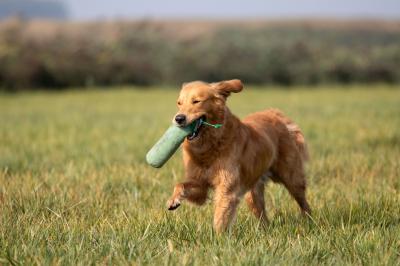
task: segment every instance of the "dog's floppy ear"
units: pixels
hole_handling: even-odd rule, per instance
[[[243,87],[241,80],[237,79],[234,79],[230,80],[223,81],[216,83],[212,83],[212,86],[216,89],[218,93],[226,98],[233,92],[233,93],[237,93],[241,91],[242,91]]]

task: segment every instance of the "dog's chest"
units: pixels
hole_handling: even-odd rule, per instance
[[[206,183],[212,186],[215,182],[216,174],[217,170],[215,165],[201,166],[193,165],[189,165],[186,169],[187,176],[191,179],[195,179],[201,181],[201,183]]]

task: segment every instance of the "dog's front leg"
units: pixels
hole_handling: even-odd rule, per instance
[[[224,188],[220,189],[217,189],[215,195],[215,202],[214,223],[214,227],[217,233],[225,232],[231,224],[235,217],[238,204],[240,200],[240,194],[233,192],[229,192]]]
[[[241,191],[239,181],[238,171],[231,170],[229,171],[222,171],[218,177],[218,184],[215,188],[215,198],[214,227],[217,233],[220,233],[226,231],[234,219],[236,214],[236,210],[239,203],[241,197],[243,193]]]
[[[174,188],[173,194],[167,203],[168,210],[174,210],[180,206],[182,200],[186,199],[195,204],[200,205],[204,204],[207,198],[208,190],[208,185],[202,183],[195,180],[185,182],[176,184]]]

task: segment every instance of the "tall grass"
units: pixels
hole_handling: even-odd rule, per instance
[[[309,142],[312,158],[308,168],[309,189],[308,194],[313,211],[313,220],[305,220],[300,217],[295,203],[281,186],[269,183],[266,194],[267,206],[270,225],[264,230],[242,205],[236,221],[229,233],[218,237],[212,230],[212,201],[200,208],[185,204],[174,212],[167,212],[165,203],[175,183],[182,179],[182,167],[180,153],[176,154],[162,169],[154,170],[144,162],[145,153],[168,126],[175,111],[174,103],[178,92],[171,90],[98,90],[65,92],[58,94],[42,92],[0,96],[0,264],[147,264],[219,265],[302,264],[369,264],[392,265],[400,263],[400,108],[400,94],[398,89],[379,86],[373,89],[359,87],[286,90],[248,88],[228,100],[230,108],[241,117],[253,111],[272,106],[280,108],[301,125]]]

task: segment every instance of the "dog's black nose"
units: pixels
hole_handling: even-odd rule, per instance
[[[182,114],[179,114],[175,116],[175,120],[178,125],[180,125],[184,124],[184,123],[186,120],[186,116]]]

